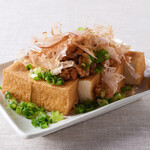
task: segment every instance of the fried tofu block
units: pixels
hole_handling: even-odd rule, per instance
[[[51,85],[44,81],[36,81],[32,80],[32,92],[31,96],[32,102],[36,104],[45,108],[46,110],[51,111],[56,111],[58,110],[59,112],[65,114],[63,115],[68,115],[75,103],[77,103],[79,99],[78,94],[77,88],[78,86],[78,80],[65,82],[65,84],[61,86]]]
[[[85,100],[92,100],[92,102],[95,98],[94,89],[94,87],[100,83],[100,76],[99,74],[95,74],[93,75],[92,75],[86,78],[80,79],[79,80],[78,90],[79,96],[81,102]]]
[[[28,74],[29,72],[23,64],[19,62],[17,62],[12,65],[5,69],[4,68],[3,75],[3,79],[2,92],[5,93],[7,91],[11,92],[16,98],[19,102],[21,101],[30,102],[31,94],[31,84],[30,79]]]
[[[124,69],[124,61],[122,58],[121,63],[122,64],[115,64],[111,67],[116,67],[116,69],[115,73],[117,73],[123,75]],[[118,83],[117,93],[118,92],[120,92],[121,86],[122,88],[125,84],[125,79],[124,79],[122,80]]]
[[[57,110],[65,115],[68,115],[75,103],[77,103],[79,99],[77,86],[78,88],[78,80],[73,81],[65,82],[65,84],[61,86],[51,85],[49,84],[45,81],[35,81],[31,78],[29,76],[29,72],[23,64],[19,62],[13,64],[4,70],[3,75],[3,84],[2,88],[4,93],[7,91],[9,91],[15,96],[18,101],[33,102],[39,106],[43,106],[46,110],[51,111],[55,111]]]
[[[145,60],[144,53],[142,52],[133,51],[129,51],[126,55],[126,56],[130,56],[132,58],[130,63],[133,68],[135,69],[135,73],[141,76],[138,78],[137,79],[132,76],[129,70],[129,68],[127,64],[125,62],[124,67],[124,76],[126,77],[125,82],[126,84],[135,85],[140,85],[144,76],[145,66]]]

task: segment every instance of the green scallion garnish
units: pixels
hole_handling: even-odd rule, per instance
[[[90,112],[90,111],[94,110],[94,106],[92,106],[90,107],[85,109],[86,112]]]
[[[96,63],[101,63],[105,60],[101,57],[99,57],[96,61]]]
[[[127,91],[129,91],[133,88],[132,87],[128,85],[123,87],[122,86],[121,90],[123,93]]]
[[[37,77],[32,78],[37,81],[40,80],[40,79],[41,78]]]
[[[43,122],[39,124],[42,130],[43,129],[44,129],[48,127],[48,124],[45,122]]]
[[[47,78],[47,73],[46,72],[42,72],[41,75],[43,80],[45,80],[46,76]]]
[[[110,53],[108,51],[105,55],[104,53],[104,59],[106,60],[110,58]]]
[[[58,78],[60,79],[57,79],[56,85],[60,85],[64,84],[64,80],[62,78]]]
[[[95,71],[95,72],[99,74],[100,73],[104,70],[104,67],[102,66],[98,66]]]
[[[28,64],[26,67],[27,70],[29,70],[33,68],[31,64]]]
[[[116,95],[115,93],[112,99],[113,101],[117,101],[118,100],[122,98],[120,97],[122,97],[120,93],[117,93]]]
[[[17,101],[13,100],[10,100],[9,103],[10,108],[13,108],[11,109],[16,110],[17,106]]]
[[[107,100],[100,100],[99,103],[100,106],[104,106],[109,104]]]
[[[102,49],[100,52],[101,55],[105,55],[107,53],[106,49]]]
[[[80,104],[78,108],[79,113],[83,113],[85,110],[85,106],[82,104]]]
[[[101,89],[100,95],[103,99],[104,98],[106,93],[107,92],[103,89],[102,91]]]
[[[82,27],[78,27],[78,31],[83,31],[86,30]]]
[[[84,101],[81,103],[76,104],[74,109],[74,113],[77,114],[88,112],[93,110],[99,106],[98,102],[95,100],[96,101],[87,100],[85,101]]]
[[[48,75],[45,79],[47,83],[54,85],[55,83],[55,79],[52,77],[48,77]]]
[[[5,99],[8,100],[6,99],[11,99],[12,98],[12,94],[11,93],[7,91],[5,94]]]
[[[39,123],[37,119],[32,119],[31,123],[34,127],[38,127],[39,125]]]
[[[6,92],[5,97],[8,101],[9,103],[9,107],[16,112],[16,113],[25,117],[28,119],[31,119],[31,123],[34,127],[38,127],[38,126],[42,129],[44,129],[48,127],[50,123],[55,123],[64,119],[64,118],[63,114],[58,112],[59,111],[54,112],[54,111],[51,112],[51,116],[47,115],[46,112],[43,107],[39,107],[35,104],[31,102],[27,103],[22,101],[21,103],[20,101],[20,105],[16,100],[13,100],[15,99],[10,92]],[[11,97],[12,99],[10,99]]]
[[[0,85],[0,90],[2,90],[2,87]]]
[[[23,107],[21,106],[17,106],[16,110],[16,114],[17,112],[20,116],[22,113],[22,111]]]

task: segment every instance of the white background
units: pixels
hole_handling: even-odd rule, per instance
[[[51,26],[55,21],[61,22],[63,26],[63,31],[70,31],[77,28],[79,26],[83,26],[86,21],[90,27],[94,24],[102,24],[107,23],[113,26],[116,36],[127,43],[131,45],[134,50],[145,52],[145,55],[150,58],[150,0],[0,0],[0,63],[2,63],[15,58],[20,49],[27,48],[30,44],[30,38],[35,35],[39,35],[44,31],[50,32]],[[118,150],[126,149],[130,150],[146,149],[150,149],[150,95],[137,102],[88,121],[54,133],[45,137],[29,140],[20,139],[5,120],[0,113],[0,150],[22,150],[26,149],[31,150],[66,149],[107,149]]]

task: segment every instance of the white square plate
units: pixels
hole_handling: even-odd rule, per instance
[[[7,106],[6,102],[2,94],[0,92],[0,111],[4,116],[8,122],[21,137],[26,138],[34,138],[39,136],[43,136],[59,130],[67,127],[81,122],[92,118],[103,114],[110,111],[118,108],[133,102],[138,100],[142,97],[148,94],[150,94],[150,90],[148,88],[147,84],[147,80],[145,77],[142,84],[136,92],[136,94],[134,95],[110,104],[92,111],[84,114],[72,115],[66,117],[66,119],[54,124],[51,124],[49,128],[45,129],[36,128],[31,125],[31,120],[29,120],[17,114]],[[13,63],[13,61],[0,65],[0,85],[2,85],[2,79],[3,81],[2,75],[3,69]]]

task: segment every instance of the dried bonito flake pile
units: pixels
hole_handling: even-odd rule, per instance
[[[29,50],[26,56],[22,60],[25,65],[31,64],[35,67],[42,67],[43,69],[50,70],[53,75],[59,75],[66,81],[70,80],[74,80],[78,78],[88,77],[90,75],[94,73],[100,73],[101,71],[102,84],[109,86],[113,95],[117,89],[117,85],[124,77],[124,76],[115,72],[116,68],[112,66],[115,64],[120,64],[123,59],[128,65],[132,74],[136,79],[140,75],[136,74],[134,69],[129,63],[131,59],[130,57],[124,55],[130,50],[130,46],[125,44],[119,40],[119,42],[115,39],[113,31],[111,26],[106,24],[105,26],[96,25],[92,28],[87,28],[89,27],[84,28],[80,27],[75,31],[63,33],[61,30],[61,24],[56,23],[52,26],[51,33],[52,34],[49,38],[47,35],[47,32],[43,32],[42,38],[33,37],[33,43],[37,46]],[[102,57],[102,60],[98,58],[100,50],[101,52],[100,56],[104,50],[107,54],[108,58]]]

